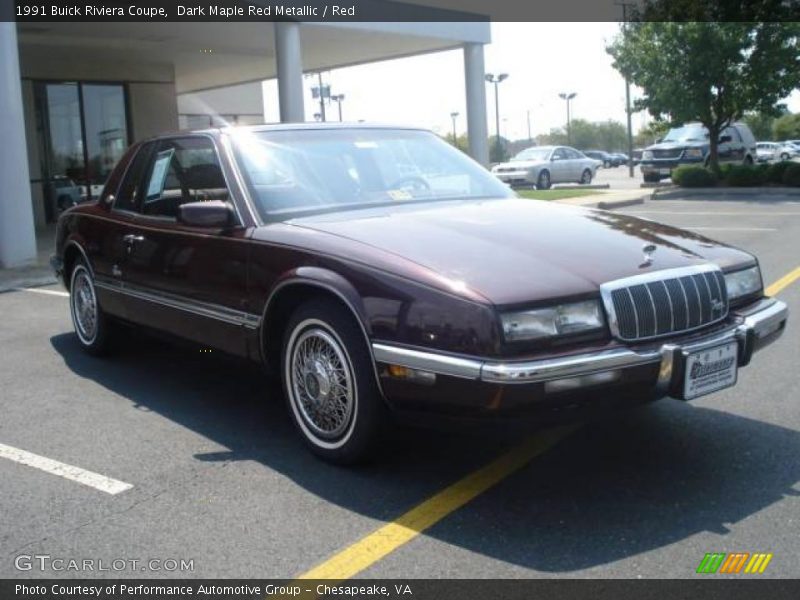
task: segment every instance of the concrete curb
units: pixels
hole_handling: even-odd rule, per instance
[[[702,188],[682,188],[678,186],[663,190],[653,190],[651,200],[685,199],[692,197],[699,197],[705,199],[718,199],[759,196],[782,196],[795,197],[800,201],[800,188],[788,187],[724,187]]]
[[[16,274],[11,270],[0,270],[0,293],[11,291],[18,288],[40,287],[57,283],[59,282],[53,273],[24,273]]]
[[[646,196],[636,198],[624,199],[605,201],[601,201],[597,203],[596,207],[600,209],[606,210],[623,207],[644,204]]]

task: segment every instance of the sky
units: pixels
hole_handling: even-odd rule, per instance
[[[529,113],[533,137],[566,124],[566,103],[557,96],[561,92],[576,92],[576,97],[571,102],[571,117],[595,121],[612,119],[625,123],[625,85],[605,49],[619,31],[619,24],[605,22],[571,23],[491,23],[492,43],[485,46],[485,64],[487,73],[508,73],[509,77],[500,86],[500,134],[509,139],[528,138],[527,120]],[[457,112],[456,129],[462,135],[466,127],[463,58],[461,49],[340,69],[324,73],[324,82],[331,84],[332,93],[346,95],[342,107],[344,121],[363,120],[423,126],[443,135],[452,131],[451,112]],[[264,83],[265,115],[267,122],[278,121],[276,82]],[[490,135],[495,133],[494,88],[487,84],[487,108]],[[800,113],[800,92],[795,91],[786,103],[791,111]],[[647,123],[649,117],[643,113],[633,113],[634,132]],[[307,117],[310,121],[319,109],[308,93],[306,101]],[[328,109],[328,120],[338,118],[335,104]],[[632,101],[641,93],[632,87]]]

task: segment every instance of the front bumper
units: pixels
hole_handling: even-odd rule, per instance
[[[520,185],[531,185],[535,184],[538,173],[527,169],[520,169],[522,170],[510,171],[504,171],[500,172],[494,171],[491,173],[503,182],[511,186]]]
[[[571,355],[522,361],[505,361],[455,356],[379,343],[373,343],[373,351],[376,362],[387,365],[397,365],[423,372],[461,380],[472,380],[482,385],[513,387],[528,384],[537,395],[547,394],[548,382],[563,382],[559,387],[551,385],[550,389],[582,391],[604,380],[602,373],[621,375],[613,380],[621,384],[632,379],[625,374],[637,373],[637,383],[646,384],[657,398],[675,394],[682,380],[681,369],[685,356],[692,352],[734,341],[739,345],[738,360],[739,366],[748,365],[754,353],[777,339],[784,331],[788,315],[787,304],[775,299],[766,298],[738,311],[732,311],[730,320],[725,326],[710,333],[702,333],[655,345],[640,347],[630,346]]]

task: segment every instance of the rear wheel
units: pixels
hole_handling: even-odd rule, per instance
[[[93,276],[83,259],[79,259],[72,269],[70,280],[70,310],[75,332],[82,347],[87,353],[94,355],[104,355],[109,349],[109,322],[97,299]]]
[[[369,457],[386,422],[386,408],[380,395],[368,347],[361,331],[353,316],[342,305],[323,299],[315,299],[302,304],[291,316],[284,337],[281,360],[283,387],[291,416],[306,445],[318,456],[327,461],[340,464],[350,464],[363,461]]]
[[[592,180],[592,173],[590,169],[585,169],[583,172],[580,180],[579,183],[586,185],[590,184]]]
[[[789,160],[790,157],[788,153],[782,153],[781,155],[781,159],[782,161],[786,161]]]
[[[748,155],[749,156],[746,156],[744,160],[744,164],[748,166],[752,166],[753,165],[753,161],[752,157]]]
[[[537,179],[536,188],[540,190],[545,190],[551,188],[551,181],[549,171],[544,170],[539,173],[539,175]]]

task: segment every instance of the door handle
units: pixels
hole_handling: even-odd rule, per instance
[[[123,241],[127,244],[131,245],[135,243],[144,241],[145,240],[144,236],[131,234],[128,234],[123,237]]]

